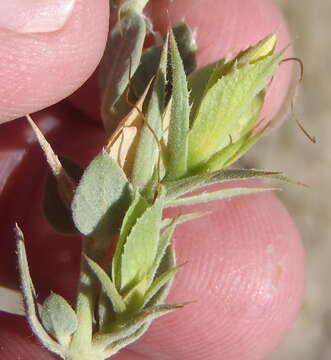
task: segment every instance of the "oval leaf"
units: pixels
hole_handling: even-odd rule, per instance
[[[65,299],[61,296],[53,293],[47,297],[43,304],[42,308],[41,317],[42,323],[46,330],[57,339],[60,343],[69,339],[67,338],[76,331],[77,327],[77,318],[75,312]]]
[[[86,169],[76,190],[72,205],[73,217],[75,225],[80,232],[85,235],[91,235],[100,238],[109,239],[118,229],[129,206],[131,199],[131,191],[130,186],[124,173],[114,160],[107,154],[102,154],[95,158]]]

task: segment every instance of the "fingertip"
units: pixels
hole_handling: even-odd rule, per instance
[[[285,209],[273,195],[267,193],[237,198],[227,201],[217,201],[206,207],[214,211],[213,215],[180,226],[175,235],[178,263],[189,260],[188,264],[177,275],[170,295],[166,302],[179,302],[189,300],[198,300],[181,310],[156,321],[144,338],[132,347],[136,352],[155,358],[175,358],[197,360],[204,358],[219,360],[221,353],[223,358],[228,360],[249,359],[262,359],[278,345],[287,333],[298,313],[303,298],[304,278],[304,257],[302,245],[297,231]],[[194,211],[201,211],[202,207],[194,207]]]
[[[59,101],[70,94],[83,84],[95,69],[102,55],[105,45],[108,31],[109,1],[78,0],[70,16],[60,29],[51,32],[19,33],[9,30],[0,29],[0,65],[1,73],[0,122],[7,121],[28,113],[34,112]]]

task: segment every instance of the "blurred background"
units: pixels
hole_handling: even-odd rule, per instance
[[[244,161],[251,166],[259,168],[271,168],[277,170],[284,170],[288,175],[309,185],[310,189],[300,187],[286,186],[280,196],[294,219],[303,237],[307,255],[307,284],[305,302],[299,318],[285,342],[267,360],[331,360],[331,188],[331,75],[331,42],[330,38],[331,22],[331,1],[327,0],[275,0],[285,13],[294,42],[296,54],[304,63],[304,78],[299,87],[294,111],[296,116],[308,131],[316,137],[317,143],[313,145],[302,133],[291,116],[283,126],[266,138],[245,157]]]

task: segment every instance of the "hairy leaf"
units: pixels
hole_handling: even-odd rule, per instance
[[[96,263],[90,258],[86,257],[86,261],[93,272],[100,282],[102,289],[107,296],[111,303],[115,312],[118,313],[122,313],[126,311],[126,306],[121,296],[117,290],[115,286],[106,272]]]
[[[173,35],[170,31],[170,48],[171,60],[172,82],[172,102],[170,120],[168,137],[167,156],[167,177],[170,179],[175,179],[179,178],[185,174],[187,170],[188,142],[189,120],[190,107],[189,106],[189,94],[188,92],[186,76],[181,58]]]
[[[235,180],[241,180],[259,178],[263,178],[274,179],[283,181],[295,184],[301,184],[287,177],[282,173],[251,169],[227,169],[225,170],[215,171],[215,172],[192,176],[181,180],[164,183],[167,193],[167,201],[170,201],[186,193],[205,186],[228,181]]]
[[[27,318],[30,326],[33,332],[38,338],[43,345],[50,350],[62,356],[63,356],[63,350],[60,345],[53,340],[48,334],[40,323],[39,318],[39,314],[37,310],[36,303],[36,296],[35,292],[30,275],[26,252],[25,247],[23,234],[17,224],[14,232],[16,232],[17,248],[18,261],[18,265],[20,276],[21,286],[23,294],[24,300],[24,304]]]
[[[218,191],[210,192],[204,192],[200,194],[177,199],[167,203],[167,207],[173,207],[186,205],[190,205],[199,203],[208,202],[214,200],[218,200],[230,198],[237,196],[253,194],[255,193],[274,190],[276,189],[271,188],[255,188],[246,187],[242,188],[235,188],[223,189]]]
[[[159,233],[161,225],[161,218],[165,197],[164,191],[162,190],[152,207],[151,205],[136,222],[127,238],[121,260],[121,289],[126,289],[139,283],[149,272],[155,260],[157,253],[159,241]]]
[[[145,199],[141,196],[139,192],[136,192],[134,199],[132,203],[127,211],[123,220],[119,238],[117,242],[115,252],[112,261],[112,278],[117,288],[120,288],[121,284],[121,259],[123,251],[124,246],[128,236],[132,228],[135,224],[138,218],[140,218],[146,210],[148,206],[148,204]]]
[[[167,75],[168,41],[166,41],[163,50],[158,70],[156,76],[150,100],[148,106],[146,120],[148,124],[145,124],[140,134],[139,144],[137,147],[132,175],[132,181],[133,185],[141,189],[145,188],[153,176],[158,148],[158,143],[160,139],[162,124],[162,116],[165,104],[165,98]]]
[[[283,54],[277,54],[253,64],[249,64],[234,70],[217,81],[217,83],[208,90],[202,101],[192,128],[189,135],[189,166],[191,170],[195,168],[212,156],[215,153],[231,143],[231,133],[239,126],[245,126],[245,124],[240,125],[238,122],[243,113],[248,107],[257,94],[261,92],[267,85],[276,70],[282,55]]]
[[[42,308],[41,317],[42,323],[46,330],[57,339],[60,343],[64,344],[68,344],[70,340],[70,336],[76,331],[77,327],[77,318],[75,312],[65,299],[61,296],[54,293],[51,293],[46,299],[43,304]]]
[[[144,297],[144,305],[148,303],[151,298],[168,282],[173,279],[178,270],[183,266],[177,266],[177,267],[170,269],[159,276],[155,279],[150,287],[147,291]]]
[[[78,186],[72,203],[73,219],[78,230],[84,235],[95,236],[101,239],[109,240],[112,235],[118,230],[127,209],[131,201],[131,193],[130,186],[123,171],[111,157],[107,154],[101,154],[94,159],[86,169]]]

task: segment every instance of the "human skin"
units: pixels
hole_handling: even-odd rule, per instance
[[[179,227],[175,234],[178,263],[189,261],[177,275],[168,302],[195,301],[183,309],[157,320],[143,338],[116,356],[115,360],[221,360],[260,360],[271,352],[286,334],[297,315],[303,296],[304,270],[304,256],[300,239],[291,219],[283,206],[271,192],[195,207],[214,210],[213,214]],[[38,299],[43,300],[51,290],[73,301],[79,265],[80,244],[78,238],[56,235],[43,218],[40,209],[43,184],[47,167],[40,150],[29,127],[23,119],[8,121],[26,113],[32,113],[66,97],[84,82],[97,66],[104,48],[108,27],[108,0],[78,0],[75,9],[63,27],[55,32],[31,34],[17,34],[0,28],[0,120],[8,122],[0,126],[0,234],[0,280],[3,285],[18,288],[13,225],[17,220],[26,235],[31,272],[38,294]],[[253,44],[272,31],[277,31],[281,48],[290,41],[283,18],[270,0],[179,0],[171,2],[163,0],[152,0],[148,10],[158,29],[164,30],[169,22],[175,22],[184,16],[189,25],[197,29],[198,61],[200,66]],[[72,158],[84,166],[88,163],[106,141],[98,118],[95,76],[69,99],[38,113],[33,116],[57,152]],[[56,357],[40,346],[34,338],[24,318],[0,312],[0,359],[51,359]],[[264,111],[264,118],[271,119],[277,116],[287,95],[291,80],[291,64],[283,63],[271,86]]]

